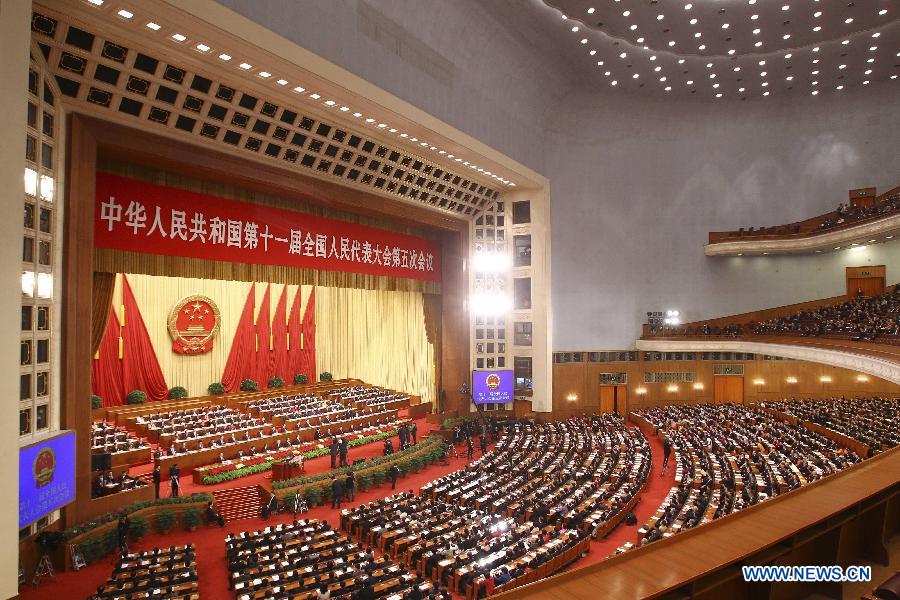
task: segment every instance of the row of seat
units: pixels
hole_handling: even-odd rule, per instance
[[[199,600],[196,558],[193,544],[182,546],[175,546],[163,549],[159,548],[143,552],[128,554],[119,560],[107,582],[99,587],[91,600],[135,600],[147,598],[167,598],[175,600]]]

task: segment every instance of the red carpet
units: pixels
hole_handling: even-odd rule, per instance
[[[153,534],[130,546],[132,551],[141,551],[154,548],[195,543],[201,597],[219,600],[233,597],[227,586],[227,567],[225,559],[224,537],[229,532],[254,531],[279,522],[288,522],[293,518],[289,515],[280,515],[267,522],[260,519],[247,519],[230,522],[223,528],[206,526],[193,532],[178,530],[165,535]],[[653,466],[646,489],[635,511],[639,525],[634,527],[620,525],[607,539],[592,542],[590,555],[574,564],[575,569],[601,560],[610,554],[625,541],[636,541],[637,530],[656,509],[672,485],[674,476],[658,477],[662,458],[662,446],[656,438],[650,440],[653,457]],[[56,580],[43,583],[35,590],[29,585],[20,588],[21,599],[87,598],[112,572],[113,558],[109,557],[76,572],[58,574]],[[465,458],[450,459],[448,466],[433,465],[399,480],[396,489],[418,491],[423,485],[450,472],[460,469],[467,463]],[[355,501],[343,507],[354,506],[393,494],[389,483],[357,494]],[[332,527],[338,528],[340,511],[328,505],[312,509],[305,517],[326,520]],[[380,442],[350,450],[350,460],[380,454],[383,448]],[[306,461],[307,474],[329,470],[330,457],[326,456]],[[238,487],[259,483],[271,475],[266,473],[229,482],[216,487]],[[184,493],[203,490],[209,491],[212,486],[197,486],[186,479],[183,486]],[[419,419],[418,426],[420,440],[436,428]],[[476,449],[476,459],[481,453]],[[25,578],[30,580],[31,572]]]

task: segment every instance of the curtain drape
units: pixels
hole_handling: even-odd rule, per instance
[[[301,313],[301,304],[302,288],[300,288],[295,295],[289,315],[287,328],[289,341],[288,360],[288,369],[291,375],[291,382],[294,375],[303,374],[307,375],[311,381],[315,380],[314,374],[305,370],[305,363],[302,345],[302,324],[303,317]]]
[[[94,272],[93,277],[92,302],[92,312],[91,351],[92,355],[96,354],[107,329],[107,322],[115,288],[116,273]]]
[[[259,309],[258,315],[256,321],[256,354],[255,358],[256,368],[256,374],[254,378],[258,383],[261,388],[265,388],[270,377],[269,370],[270,360],[272,352],[270,347],[271,341],[270,337],[271,333],[270,316],[271,312],[270,307],[270,295],[271,285],[267,285]]]
[[[315,292],[315,331],[316,371],[330,371],[335,378],[355,377],[367,382],[420,396],[424,402],[434,401],[435,387],[434,349],[426,334],[423,316],[422,294],[414,292],[396,292],[318,287]]]
[[[118,319],[113,308],[108,306],[105,320],[106,326],[98,348],[92,361],[92,393],[100,397],[104,407],[115,406],[123,404],[125,394],[122,383],[122,368],[119,354],[120,334],[121,330]]]
[[[301,338],[303,345],[301,353],[302,358],[301,361],[302,373],[307,373],[311,381],[315,381],[317,377],[316,364],[316,314],[315,310],[316,288],[311,288],[303,318],[301,325]]]
[[[124,389],[127,393],[133,390],[143,390],[151,400],[161,400],[167,397],[168,388],[135,298],[126,276],[122,278],[124,317],[122,327],[123,348],[122,369],[122,377]]]
[[[221,378],[221,382],[225,388],[229,392],[238,390],[243,379],[248,378],[255,368],[255,335],[253,323],[255,300],[255,284],[252,284],[246,298],[243,310],[235,332],[228,357]]]
[[[292,383],[293,373],[290,374],[287,341],[287,314],[286,307],[287,303],[288,287],[284,286],[272,318],[272,350],[270,367],[272,374],[279,376],[288,384]]]

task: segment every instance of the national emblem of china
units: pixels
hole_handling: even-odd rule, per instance
[[[183,299],[174,306],[168,318],[168,329],[173,341],[173,351],[180,354],[200,354],[208,352],[212,349],[214,339],[219,330],[220,322],[220,312],[215,303],[208,297],[201,295],[192,295]]]
[[[33,465],[33,473],[35,486],[39,488],[47,485],[52,482],[54,473],[56,468],[56,459],[54,451],[50,447],[45,447],[39,451],[35,458]]]
[[[500,386],[500,376],[494,373],[491,373],[486,379],[486,384],[488,388],[492,391],[496,391]]]

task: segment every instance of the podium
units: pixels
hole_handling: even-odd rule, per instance
[[[301,464],[297,463],[292,461],[286,462],[279,461],[272,464],[272,481],[281,481],[291,479],[300,476],[304,470]]]

